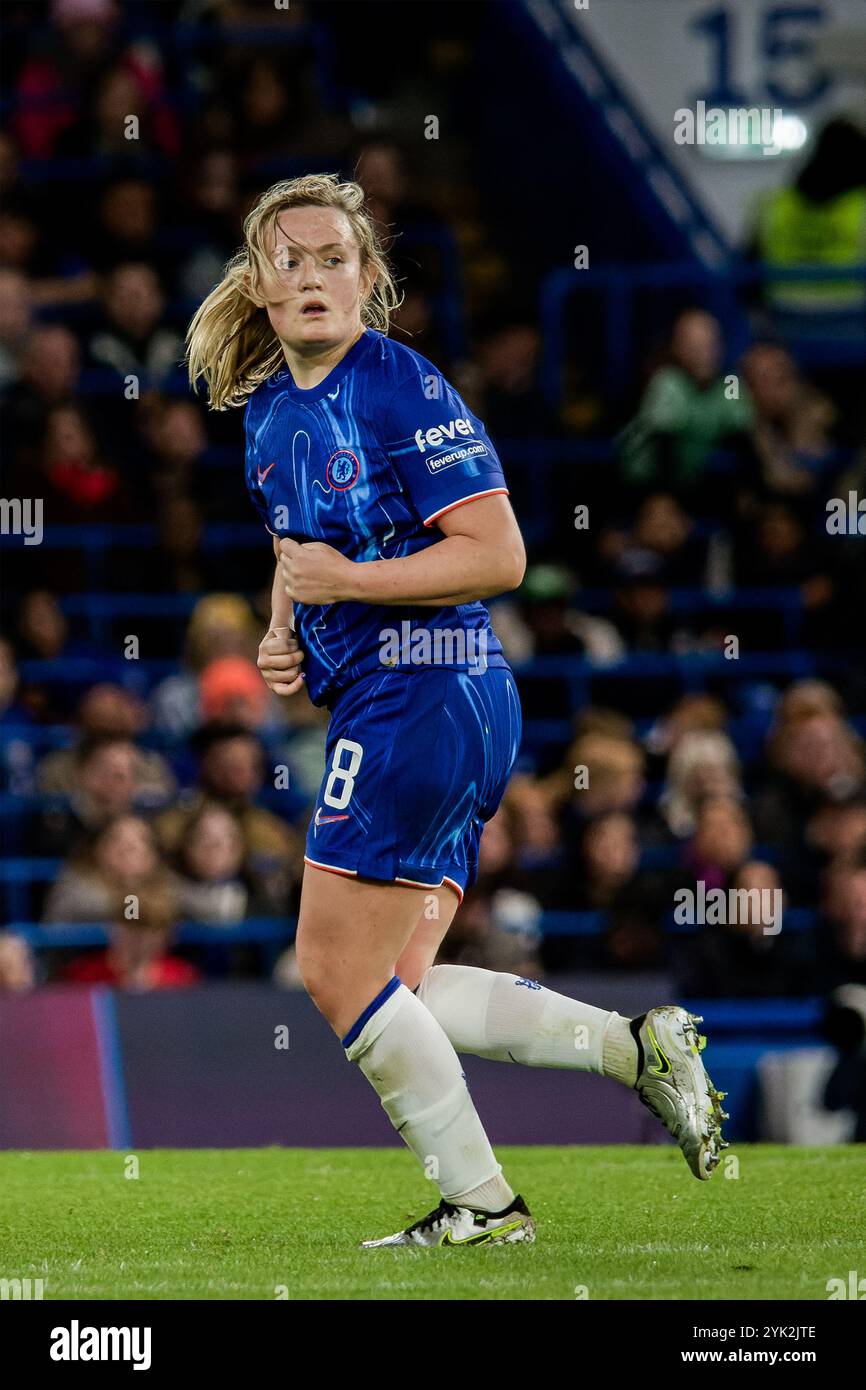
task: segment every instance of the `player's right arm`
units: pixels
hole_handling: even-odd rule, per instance
[[[271,620],[269,629],[260,643],[257,664],[262,675],[271,690],[282,696],[289,696],[297,693],[302,687],[305,679],[299,668],[304,656],[292,632],[293,616],[293,603],[287,596],[279,562],[279,537],[273,537],[273,543],[276,565],[272,589]]]

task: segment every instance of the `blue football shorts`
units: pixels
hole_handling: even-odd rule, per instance
[[[515,678],[507,664],[470,674],[443,667],[373,673],[341,692],[332,708],[326,747],[326,768],[307,835],[305,860],[312,866],[346,875],[431,888],[450,885],[462,899],[463,891],[475,881],[481,830],[498,808],[520,747],[521,713]]]

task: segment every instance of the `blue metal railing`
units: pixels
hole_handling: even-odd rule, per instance
[[[263,918],[250,919],[232,926],[216,926],[193,922],[185,922],[178,925],[173,939],[180,945],[201,945],[262,944],[290,941],[294,935],[297,923],[295,918]],[[17,920],[8,927],[12,933],[21,937],[35,950],[52,949],[85,949],[106,945],[109,939],[106,923],[68,923],[47,925]]]
[[[232,926],[215,926],[192,922],[180,923],[173,937],[179,945],[262,944],[293,940],[297,924],[296,918],[263,918],[250,919]],[[24,939],[34,950],[57,949],[85,949],[106,944],[109,938],[106,923],[71,923],[49,924],[34,923],[23,919],[11,921],[8,930]],[[593,938],[603,935],[611,917],[604,911],[546,911],[541,915],[539,926],[543,937],[572,937]],[[798,932],[812,930],[818,923],[818,916],[810,909],[789,909],[784,916],[784,930]],[[664,922],[666,930],[677,935],[693,935],[700,931],[701,927],[675,924],[671,919]]]
[[[611,663],[597,663],[580,656],[544,656],[525,663],[511,663],[520,680],[560,679],[579,688],[581,697],[575,701],[574,709],[582,708],[594,679],[637,681],[647,678],[671,678],[687,693],[703,690],[710,676],[801,679],[821,671],[838,671],[848,668],[852,654],[799,649],[785,652],[754,652],[741,654],[736,661],[727,659],[721,652],[665,653],[637,653]],[[111,679],[129,688],[150,689],[160,678],[177,672],[177,660],[86,657],[61,658],[53,661],[23,660],[18,669],[25,682],[77,686]]]
[[[63,612],[70,616],[126,617],[133,616],[161,617],[170,616],[187,616],[203,596],[197,593],[156,594],[144,592],[61,595],[57,599]],[[733,588],[726,590],[711,590],[696,586],[679,586],[668,590],[669,607],[675,612],[694,612],[707,608],[736,606],[742,609],[776,611],[782,613],[802,611],[803,601],[798,586],[769,586],[765,588]],[[610,587],[593,587],[576,590],[574,604],[585,611],[608,611],[612,593]],[[260,528],[255,528],[257,543],[260,539]]]

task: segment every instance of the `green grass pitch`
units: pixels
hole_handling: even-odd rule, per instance
[[[130,1158],[122,1153],[0,1153],[0,1278],[43,1278],[45,1299],[576,1299],[827,1299],[827,1280],[866,1270],[866,1190],[863,1148],[812,1149],[745,1145],[727,1153],[729,1178],[723,1165],[709,1184],[696,1182],[673,1147],[501,1147],[497,1154],[539,1222],[536,1245],[423,1251],[356,1249],[359,1239],[389,1234],[435,1207],[439,1193],[420,1174],[410,1154],[396,1149],[147,1150],[138,1152],[139,1178],[124,1177]]]

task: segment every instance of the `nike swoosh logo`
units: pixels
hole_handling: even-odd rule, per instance
[[[494,1237],[510,1231],[519,1229],[522,1223],[518,1221],[502,1226],[493,1228],[489,1231],[481,1232],[458,1240],[453,1237],[450,1228],[446,1230],[440,1242],[440,1246],[461,1246],[465,1244],[479,1244],[489,1241]]]
[[[321,815],[321,807],[316,812],[313,825],[318,826],[325,824],[349,819],[348,813],[340,815],[324,816]]]
[[[672,1070],[671,1064],[669,1059],[660,1046],[651,1027],[652,1026],[648,1026],[648,1034],[656,1055],[656,1061],[657,1065],[649,1068],[650,1071],[660,1076],[669,1075]]]
[[[260,467],[257,470],[258,480],[261,485],[271,470],[276,465],[274,460],[263,472]]]

